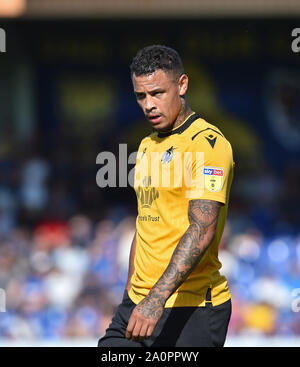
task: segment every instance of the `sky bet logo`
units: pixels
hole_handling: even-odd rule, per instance
[[[208,175],[223,176],[223,169],[208,168],[204,167],[204,175]]]
[[[5,53],[6,51],[6,34],[4,29],[0,28],[0,53]]]
[[[292,42],[291,47],[293,52],[298,53],[300,50],[300,28],[296,28],[294,29],[293,29],[291,34],[293,38],[295,38]]]

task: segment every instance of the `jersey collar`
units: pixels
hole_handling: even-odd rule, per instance
[[[158,132],[158,135],[156,135],[160,138],[168,137],[168,136],[176,134],[180,134],[184,132],[193,122],[199,118],[199,114],[198,116],[194,111],[183,123],[174,129],[166,132]]]

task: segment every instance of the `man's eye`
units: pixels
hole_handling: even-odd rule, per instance
[[[136,94],[136,98],[139,100],[143,99],[144,97],[144,95],[142,94]]]

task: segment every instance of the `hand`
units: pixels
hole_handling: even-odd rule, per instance
[[[164,310],[164,301],[154,295],[149,295],[142,300],[134,309],[129,320],[126,332],[126,339],[132,339],[139,342],[145,339],[149,339],[152,334],[155,327],[162,315]]]

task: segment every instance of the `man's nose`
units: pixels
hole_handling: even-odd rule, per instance
[[[145,99],[145,103],[144,107],[146,112],[147,113],[151,112],[155,106],[153,102],[153,100],[151,96],[147,96]]]

